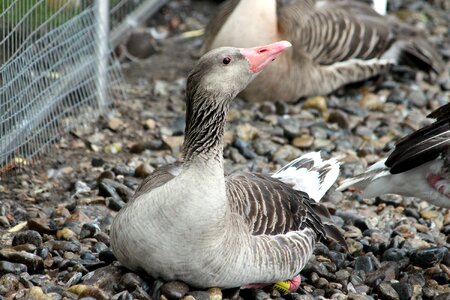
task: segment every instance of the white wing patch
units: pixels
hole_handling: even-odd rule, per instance
[[[338,178],[340,166],[336,159],[333,158],[325,161],[321,158],[320,152],[310,152],[292,161],[271,176],[282,181],[287,184],[292,185],[295,190],[306,192],[311,198],[318,202],[331,187]]]

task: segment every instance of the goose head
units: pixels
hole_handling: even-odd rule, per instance
[[[281,41],[267,45],[250,48],[245,48],[223,47],[212,50],[202,56],[195,66],[188,78],[187,85],[187,99],[190,100],[199,96],[200,93],[212,94],[215,98],[233,98],[245,88],[268,64],[274,60],[287,48],[291,46],[291,42]]]
[[[186,95],[186,126],[185,139],[183,147],[183,155],[186,161],[191,160],[201,154],[208,159],[212,157],[220,162],[222,155],[222,139],[226,117],[231,101],[268,65],[274,60],[287,48],[292,45],[286,41],[281,41],[267,45],[250,48],[243,48],[225,47],[214,49],[202,56],[193,69],[187,80]]]

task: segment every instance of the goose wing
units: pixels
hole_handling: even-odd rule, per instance
[[[450,148],[450,104],[447,104],[442,107],[432,112],[429,116],[437,119],[435,122],[416,131],[398,141],[394,149],[385,162],[386,166],[389,167],[392,174],[396,174],[404,172],[414,168],[448,153]]]
[[[292,41],[297,49],[306,54],[314,61],[319,64],[328,65],[336,62],[343,61],[353,58],[368,59],[381,56],[395,40],[385,17],[379,15],[368,5],[351,1],[318,1],[313,9],[306,14],[302,11],[303,5],[298,6],[294,3],[280,7],[280,26],[283,30],[286,38]]]
[[[295,190],[290,186],[268,175],[240,172],[231,175],[226,178],[226,188],[228,200],[232,211],[243,217],[249,227],[250,231],[254,235],[271,235],[282,234],[292,231],[297,231],[302,229],[309,228],[313,230],[317,237],[330,238],[345,246],[345,242],[339,230],[332,224],[328,210],[322,205],[309,198],[307,194],[303,192]]]

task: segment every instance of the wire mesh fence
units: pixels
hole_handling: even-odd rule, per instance
[[[114,0],[109,3],[105,0],[3,0],[1,4],[0,19],[1,32],[0,47],[1,51],[0,64],[0,174],[24,165],[50,150],[50,146],[65,132],[80,122],[93,121],[111,107],[113,95],[123,95],[122,91],[116,91],[122,80],[119,64],[111,54],[115,45],[109,42],[109,28],[113,36],[117,29],[130,28],[122,24],[129,22],[128,16],[147,3],[155,1]]]

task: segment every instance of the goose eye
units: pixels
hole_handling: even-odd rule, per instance
[[[231,58],[229,57],[225,57],[223,60],[223,64],[227,65],[228,64],[231,62]]]

